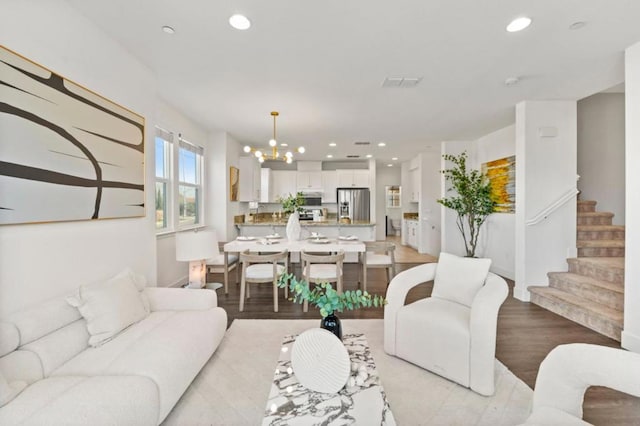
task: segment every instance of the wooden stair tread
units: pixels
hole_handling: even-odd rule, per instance
[[[597,203],[597,201],[593,200],[577,200],[577,204],[580,205],[580,204],[587,205],[596,205]]]
[[[580,258],[571,258],[567,259],[568,262],[585,263],[591,264],[598,267],[603,268],[607,268],[616,269],[624,271],[625,263],[625,257],[582,257]]]
[[[613,218],[614,214],[610,212],[577,212],[578,217],[609,217]]]
[[[577,225],[577,230],[580,231],[625,231],[625,226],[621,225]]]
[[[539,286],[531,286],[527,289],[531,292],[551,299],[555,299],[560,301],[580,308],[600,317],[605,320],[622,327],[624,317],[623,312],[605,306],[600,304],[560,290],[549,287]]]
[[[594,286],[619,293],[624,295],[624,286],[620,284],[613,283],[609,281],[600,280],[590,277],[570,272],[549,272],[548,275],[550,277],[554,277],[558,278],[575,283],[582,283]]]
[[[577,248],[592,247],[601,247],[608,248],[606,247],[617,248],[625,248],[625,240],[620,239],[618,240],[577,240],[576,245]]]

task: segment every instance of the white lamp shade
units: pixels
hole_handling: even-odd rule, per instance
[[[206,230],[200,230],[196,231],[189,231],[176,233],[176,261],[194,261],[208,259],[217,256],[219,253],[217,237],[215,231]]]

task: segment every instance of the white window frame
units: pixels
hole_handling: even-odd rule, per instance
[[[155,173],[155,161],[156,157],[154,155],[154,175],[155,179],[154,186],[154,217],[156,213],[155,205],[157,190],[157,183],[161,183],[165,185],[165,198],[164,202],[165,206],[163,214],[164,218],[165,226],[158,229],[156,220],[154,220],[155,229],[157,234],[172,232],[174,229],[174,195],[175,191],[173,182],[174,168],[174,146],[175,146],[173,133],[156,126],[155,130],[154,145],[154,150],[156,147],[156,137],[164,140],[168,145],[168,149],[166,149],[164,158],[165,162],[164,167],[165,173],[165,177],[158,177]]]
[[[178,141],[175,148],[176,168],[177,172],[175,180],[176,188],[175,194],[176,194],[175,202],[176,214],[176,230],[183,230],[195,228],[205,227],[204,217],[204,148],[188,141],[179,134]],[[180,225],[179,196],[180,186],[195,189],[197,196],[197,203],[196,224]],[[180,148],[192,152],[196,155],[196,163],[197,183],[186,182],[181,180],[180,161]]]

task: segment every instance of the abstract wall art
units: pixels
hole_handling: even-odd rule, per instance
[[[487,175],[491,183],[492,192],[491,197],[496,203],[495,212],[502,213],[515,213],[515,188],[516,160],[515,156],[510,156],[482,164],[482,172]]]
[[[144,171],[144,144],[145,122],[143,117],[5,48],[0,45],[0,224],[9,224],[136,217],[145,216]]]
[[[238,201],[239,195],[239,169],[231,165],[230,170],[230,201]]]

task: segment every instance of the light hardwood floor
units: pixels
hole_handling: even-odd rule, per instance
[[[541,361],[558,344],[580,342],[619,347],[619,343],[533,304],[521,302],[512,297],[513,282],[509,280],[510,294],[500,310],[498,323],[496,357],[533,389]],[[270,285],[253,285],[251,292],[251,298],[245,302],[244,312],[238,312],[239,285],[230,283],[228,296],[222,290],[218,290],[219,305],[227,311],[230,325],[235,318],[280,319],[320,319],[317,310],[310,308],[308,313],[302,313],[302,307],[288,302],[280,291],[279,313],[273,313],[273,294]],[[633,398],[605,388],[590,388],[585,396],[584,411],[585,420],[596,425],[640,425],[640,398]],[[396,250],[397,268],[399,272],[421,263],[436,261],[433,256],[421,255],[411,248],[400,246],[398,241]],[[387,286],[385,271],[372,269],[368,273],[368,290],[373,293],[384,294]],[[379,308],[340,313],[341,318],[383,318],[383,310]],[[407,298],[408,303],[430,295],[433,283],[426,283],[411,290]],[[356,289],[358,272],[355,264],[348,264],[345,268],[345,289]],[[212,275],[212,279],[221,280],[221,275]],[[235,272],[229,278],[235,277]]]

